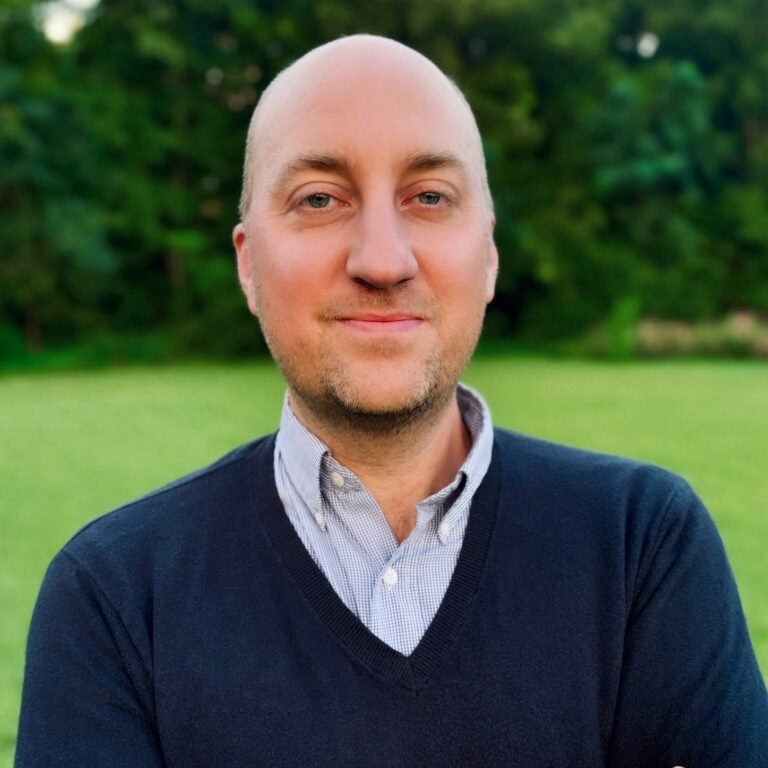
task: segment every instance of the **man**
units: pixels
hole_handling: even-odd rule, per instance
[[[356,35],[313,50],[280,75],[263,95],[249,130],[241,218],[233,233],[241,285],[289,387],[279,433],[234,451],[216,464],[92,523],[67,544],[47,573],[30,632],[17,766],[585,766],[764,766],[768,752],[768,705],[724,552],[708,515],[684,481],[656,468],[552,445],[492,428],[483,400],[456,383],[475,346],[497,271],[493,215],[479,136],[471,111],[454,85],[428,60],[397,42]]]

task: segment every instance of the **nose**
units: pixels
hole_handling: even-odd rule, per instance
[[[418,264],[393,202],[383,202],[375,205],[369,205],[361,211],[356,236],[349,250],[346,265],[347,275],[356,282],[381,289],[391,288],[412,279],[418,272]]]

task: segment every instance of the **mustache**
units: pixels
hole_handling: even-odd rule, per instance
[[[320,313],[320,320],[336,320],[380,313],[409,316],[425,319],[435,318],[439,313],[439,305],[429,298],[412,291],[405,292],[401,290],[380,290],[352,297],[347,297],[331,302],[324,307]]]

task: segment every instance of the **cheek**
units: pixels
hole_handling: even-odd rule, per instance
[[[259,237],[256,251],[255,270],[264,294],[278,296],[289,296],[293,293],[301,294],[330,279],[336,268],[340,247],[336,239],[313,232],[302,233],[265,233]]]
[[[290,316],[303,295],[307,293],[307,285],[312,283],[311,271],[291,257],[291,254],[282,250],[271,249],[267,251],[261,251],[254,264],[255,289],[262,316],[267,313],[276,317]]]
[[[432,286],[437,298],[447,303],[455,303],[466,310],[470,310],[475,301],[485,303],[487,284],[487,255],[481,239],[476,233],[456,232],[452,238],[441,237],[422,241],[419,249],[421,253],[420,266],[425,277]]]
[[[319,348],[322,329],[318,319],[331,291],[333,277],[332,260],[325,254],[319,253],[313,243],[305,242],[298,244],[280,237],[280,242],[265,243],[255,270],[262,329],[269,338],[273,351],[279,355],[311,357],[314,349]]]

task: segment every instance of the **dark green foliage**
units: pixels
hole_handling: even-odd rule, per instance
[[[632,323],[645,314],[685,320],[717,317],[740,307],[768,313],[768,2],[764,0],[607,0],[589,5],[577,0],[374,0],[363,5],[345,0],[103,0],[69,46],[53,46],[36,30],[32,0],[15,0],[0,11],[0,359],[51,346],[125,337],[161,332],[163,353],[233,356],[264,350],[256,323],[248,315],[238,291],[230,242],[239,196],[243,142],[250,113],[264,86],[278,71],[309,48],[343,34],[365,31],[393,36],[430,56],[463,87],[481,123],[497,215],[497,243],[503,260],[498,293],[488,325],[490,332],[538,340],[577,336],[603,322],[615,357],[633,354]]]

